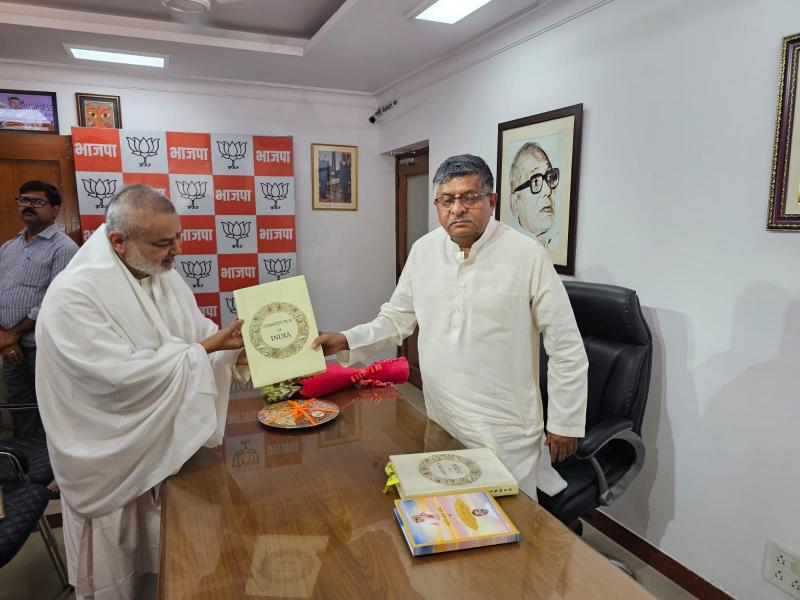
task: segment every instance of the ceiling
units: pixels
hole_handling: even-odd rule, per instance
[[[483,35],[553,0],[494,0],[453,26],[411,19],[406,16],[421,4],[420,0],[212,0],[212,10],[201,19],[177,18],[157,0],[21,0],[12,3],[0,1],[0,60],[45,63],[51,65],[87,65],[68,56],[62,44],[74,44],[97,48],[169,55],[169,64],[162,76],[201,78],[352,91],[374,94],[383,92],[409,75],[448,56]],[[127,71],[152,73],[151,68],[93,64],[118,73]]]

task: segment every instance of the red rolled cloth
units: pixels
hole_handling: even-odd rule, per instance
[[[336,363],[328,363],[326,372],[301,380],[302,388],[301,395],[308,398],[323,396],[355,386],[374,386],[378,387],[407,382],[409,375],[409,365],[405,357],[401,358],[380,360],[363,369],[344,367]]]

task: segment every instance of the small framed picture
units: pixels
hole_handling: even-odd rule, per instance
[[[110,128],[118,129],[122,128],[120,101],[120,96],[101,95],[76,93],[76,101],[78,116],[78,123],[79,127]]]
[[[798,89],[798,66],[800,50],[800,33],[783,38],[778,95],[775,138],[774,143],[768,211],[767,230],[780,231],[800,231],[800,152],[797,147],[800,142],[800,121],[795,114]]]
[[[52,92],[0,89],[0,131],[30,132],[35,133],[55,134],[59,133],[56,93]]]
[[[357,210],[358,168],[358,150],[357,146],[312,144],[311,150],[312,166],[312,208],[320,210]]]
[[[498,124],[497,193],[496,218],[505,224],[538,241],[548,250],[557,272],[574,276],[579,173],[582,123],[582,103],[540,114]]]

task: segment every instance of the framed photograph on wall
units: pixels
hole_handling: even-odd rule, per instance
[[[122,128],[120,100],[119,96],[88,94],[80,93],[76,93],[76,101],[78,117],[78,124],[80,127],[111,128],[118,129]]]
[[[558,273],[574,275],[580,153],[583,105],[579,104],[498,124],[497,191],[496,219],[541,242],[548,250]]]
[[[798,90],[798,65],[800,50],[800,33],[784,37],[780,72],[775,135],[768,210],[767,230],[800,231],[800,124],[794,115]]]
[[[357,210],[358,170],[358,150],[357,146],[312,144],[311,149],[312,177],[312,208],[322,210]]]
[[[29,132],[36,133],[55,134],[59,133],[56,93],[52,92],[0,89],[0,131]]]

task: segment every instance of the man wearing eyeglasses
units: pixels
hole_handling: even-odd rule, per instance
[[[552,166],[547,154],[541,146],[534,142],[528,142],[521,147],[515,156],[510,169],[510,180],[512,192],[510,199],[510,207],[512,214],[518,221],[521,227],[535,236],[545,248],[555,248],[558,244],[558,230],[554,225],[556,221],[556,206],[555,191],[559,181],[559,169]]]
[[[63,269],[78,250],[77,245],[54,224],[61,207],[61,195],[56,187],[44,181],[33,180],[22,184],[16,202],[25,229],[0,247],[0,353],[3,363],[3,372],[8,402],[36,404],[35,381],[36,346],[33,332],[42,299],[53,278]],[[41,436],[43,427],[37,410],[15,412],[12,419],[15,437]]]
[[[550,463],[561,460],[576,452],[577,439],[584,436],[588,362],[569,299],[544,246],[493,218],[496,201],[491,171],[483,160],[469,154],[447,158],[434,174],[434,201],[441,226],[418,240],[412,248],[393,295],[373,321],[339,333],[320,333],[314,344],[346,364],[367,359],[370,355],[391,351],[419,327],[418,347],[427,415],[467,447],[490,447],[518,480],[520,489],[536,500],[537,488],[552,496],[567,486]],[[545,427],[538,387],[539,341],[540,332],[548,355],[548,419]]]

